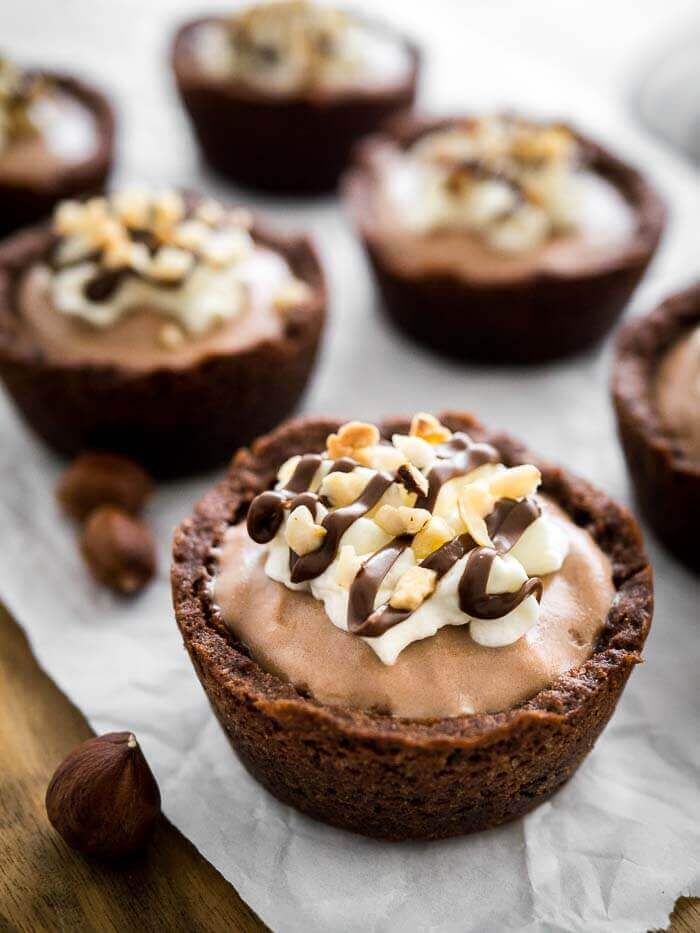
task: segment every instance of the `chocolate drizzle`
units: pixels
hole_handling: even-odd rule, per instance
[[[465,475],[478,467],[487,463],[498,463],[501,457],[493,446],[483,443],[475,443],[466,433],[458,432],[453,435],[451,439],[435,448],[437,463],[432,467],[427,476],[429,487],[427,494],[419,497],[415,507],[433,510],[440,490],[445,483],[454,478]]]
[[[542,582],[537,578],[528,579],[517,591],[509,593],[488,594],[486,590],[493,561],[509,551],[525,531],[541,514],[539,506],[532,500],[500,499],[487,520],[487,528],[496,548],[478,547],[470,534],[464,534],[448,542],[421,561],[420,566],[435,572],[438,581],[460,560],[468,553],[469,557],[458,586],[460,610],[473,618],[486,619],[501,618],[513,610],[530,595],[535,595],[539,602],[542,594]],[[349,632],[366,637],[378,637],[407,618],[412,613],[407,610],[397,610],[387,604],[374,608],[376,596],[386,575],[406,546],[410,546],[410,535],[396,539],[365,562],[350,587],[347,622]],[[401,546],[390,561],[388,552],[400,542]],[[362,573],[369,566],[369,573]]]
[[[335,558],[341,537],[350,526],[374,507],[393,482],[392,478],[382,473],[376,473],[369,482],[360,496],[351,504],[328,513],[322,523],[326,533],[320,548],[297,558],[291,571],[291,582],[296,583],[305,582],[318,576],[324,572]]]
[[[507,615],[531,595],[541,600],[543,588],[539,578],[530,578],[515,592],[488,594],[486,590],[493,562],[510,551],[525,531],[542,514],[535,500],[500,499],[485,522],[494,547],[479,547],[469,534],[462,534],[440,547],[421,562],[421,567],[434,571],[438,580],[467,554],[468,558],[458,585],[459,609],[471,618],[493,620]],[[412,535],[405,534],[397,537],[364,561],[349,589],[347,624],[350,633],[370,638],[378,637],[410,616],[411,610],[395,609],[386,603],[375,608],[376,597],[386,577],[404,550],[412,545]],[[327,513],[322,522],[326,534],[319,548],[300,556],[290,550],[290,577],[292,583],[300,583],[319,577],[335,559],[342,536],[352,524],[373,508],[396,479],[377,471],[358,498],[348,505]],[[247,518],[248,534],[259,543],[270,542],[281,526],[285,512],[305,504],[315,516],[320,497],[308,490],[322,461],[321,455],[310,454],[301,457],[285,487],[278,490],[264,492],[253,500]],[[436,461],[427,475],[429,487],[426,495],[417,497],[416,507],[433,509],[442,486],[453,478],[466,475],[483,464],[500,462],[499,454],[492,445],[476,443],[465,433],[456,433],[449,441],[436,447]],[[360,465],[350,458],[341,458],[333,463],[328,472],[349,472]]]

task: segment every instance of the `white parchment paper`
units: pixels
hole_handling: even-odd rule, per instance
[[[74,545],[74,531],[56,509],[52,491],[61,466],[19,423],[4,396],[0,398],[0,597],[25,628],[41,664],[87,716],[97,732],[128,727],[138,734],[160,783],[166,813],[273,929],[288,931],[639,931],[665,925],[677,895],[700,892],[698,693],[700,584],[649,540],[656,575],[657,609],[644,666],[635,672],[610,726],[574,779],[548,803],[519,823],[472,837],[428,844],[382,844],[327,828],[281,805],[249,778],[231,752],[186,657],[171,613],[168,577],[171,530],[216,476],[159,488],[150,510],[162,551],[158,581],[133,603],[121,602],[89,582]],[[642,133],[626,111],[625,80],[653,39],[681,29],[693,14],[694,0],[531,0],[368,4],[374,14],[396,20],[423,42],[428,53],[422,103],[440,109],[517,105],[532,112],[571,117],[649,171],[669,201],[673,216],[663,250],[634,303],[633,313],[699,275],[700,182],[691,167]],[[492,425],[515,429],[543,454],[576,469],[626,501],[628,489],[608,398],[610,350],[542,368],[501,370],[445,363],[396,335],[378,315],[364,259],[334,199],[303,203],[252,199],[283,225],[312,228],[326,260],[332,295],[332,319],[305,410],[360,417],[447,407],[471,408]],[[166,39],[178,17],[199,7],[183,0],[27,0],[0,4],[2,46],[22,59],[62,66],[98,79],[119,104],[120,123],[118,179],[184,183],[232,198],[237,192],[201,170],[166,69]]]

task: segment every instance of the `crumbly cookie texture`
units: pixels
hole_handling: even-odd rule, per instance
[[[143,188],[123,188],[103,197],[61,203],[55,211],[53,224],[58,243],[53,251],[51,287],[53,303],[57,311],[80,318],[94,326],[106,329],[137,307],[147,306],[163,313],[169,320],[161,331],[160,346],[176,350],[186,337],[204,334],[248,309],[251,268],[261,251],[251,235],[252,217],[246,209],[225,207],[215,200],[205,199],[191,205],[177,190],[154,191]],[[275,271],[279,278],[272,306],[283,315],[308,300],[311,291],[305,283],[297,279],[279,255]]]
[[[338,627],[365,639],[384,663],[393,664],[407,644],[435,634],[444,625],[469,625],[473,640],[494,648],[515,642],[537,623],[542,586],[539,576],[560,570],[569,549],[565,530],[542,513],[534,496],[542,478],[535,465],[503,466],[495,447],[477,443],[462,432],[453,434],[429,413],[415,415],[409,433],[382,440],[377,426],[353,420],[329,435],[325,451],[293,457],[280,466],[276,488],[255,498],[247,515],[250,537],[268,548],[265,568],[268,576],[293,589],[306,589],[323,602],[330,620]]]
[[[200,30],[199,51],[209,70],[222,77],[236,77],[271,90],[286,92],[303,92],[322,87],[350,84],[361,79],[364,72],[380,64],[383,56],[387,68],[394,70],[400,63],[395,55],[378,55],[382,50],[372,38],[370,32],[352,15],[340,10],[304,0],[280,0],[252,6],[230,17],[223,28],[217,24]]]
[[[535,248],[552,236],[576,228],[581,208],[578,180],[582,162],[580,147],[571,131],[560,125],[536,123],[509,116],[491,116],[462,122],[426,134],[408,148],[402,157],[416,177],[420,198],[408,207],[412,224],[421,229],[459,228],[477,234],[495,250],[505,253],[519,253]]]
[[[26,72],[8,58],[0,56],[0,153],[14,141],[25,136],[37,134],[38,128],[32,118],[31,112],[33,104],[46,87],[47,81],[38,75]]]

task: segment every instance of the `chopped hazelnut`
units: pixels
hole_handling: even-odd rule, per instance
[[[154,227],[159,228],[164,232],[170,230],[184,218],[185,214],[185,205],[183,197],[179,192],[171,190],[166,190],[154,198],[152,203],[153,217],[153,223]]]
[[[493,510],[495,503],[494,497],[486,482],[474,482],[463,487],[458,496],[458,505],[459,513],[467,531],[478,545],[484,547],[491,547],[492,544],[484,518]]]
[[[449,440],[452,435],[450,430],[444,426],[431,414],[421,412],[416,414],[412,420],[409,435],[419,437],[431,444],[439,444]]]
[[[431,465],[435,457],[434,451],[432,445],[425,440],[415,436],[394,434],[392,438],[393,445],[401,451],[407,461],[419,469],[424,469]]]
[[[284,462],[278,470],[277,477],[278,482],[281,487],[285,487],[288,482],[291,478],[297,465],[301,459],[299,455],[294,455]]]
[[[220,268],[233,264],[244,257],[250,251],[252,244],[250,236],[245,230],[232,228],[230,229],[212,232],[201,246],[201,254],[203,258],[209,265]]]
[[[279,313],[284,314],[298,307],[308,301],[311,295],[311,289],[306,283],[298,279],[294,279],[278,291],[274,298],[274,307]]]
[[[395,473],[402,464],[405,463],[405,458],[401,452],[391,445],[379,443],[373,450],[372,455],[372,466],[377,469],[390,473]]]
[[[375,425],[356,421],[352,421],[341,426],[337,434],[330,434],[327,439],[327,448],[329,456],[334,459],[345,457],[350,457],[361,463],[368,463],[370,458],[370,449],[378,444],[381,435]]]
[[[120,220],[128,227],[135,229],[142,229],[148,226],[151,210],[151,197],[147,190],[139,188],[124,188],[113,193],[111,198],[113,206]]]
[[[175,247],[164,246],[160,248],[151,261],[149,268],[149,274],[154,278],[162,281],[175,282],[184,278],[189,272],[195,260],[190,253]]]
[[[396,472],[397,481],[409,492],[425,496],[429,490],[429,483],[427,479],[416,467],[409,463],[405,463],[400,466]]]
[[[84,213],[83,206],[79,203],[75,201],[63,201],[57,208],[54,215],[54,228],[59,235],[68,236],[81,232],[84,227]]]
[[[166,323],[161,328],[158,335],[158,340],[161,347],[167,350],[174,350],[178,348],[183,344],[185,337],[184,333],[180,327],[173,323]]]
[[[310,511],[307,507],[302,505],[294,509],[289,516],[285,529],[285,540],[292,551],[301,556],[316,550],[320,547],[327,531],[323,526],[316,524]]]
[[[417,534],[431,518],[430,512],[425,509],[418,509],[405,506],[396,507],[389,505],[382,505],[375,517],[376,524],[390,535],[397,536],[404,534]]]
[[[443,518],[432,516],[417,535],[413,538],[412,547],[416,559],[420,561],[450,541],[455,537],[455,532]]]
[[[389,601],[390,606],[396,609],[414,611],[435,591],[437,576],[435,571],[419,566],[412,566],[402,574]]]
[[[345,473],[336,471],[328,474],[322,481],[320,487],[320,494],[328,498],[333,507],[343,507],[353,502],[360,496],[368,482],[368,476],[360,472],[353,472]]]
[[[354,580],[362,564],[362,558],[356,554],[355,550],[351,545],[346,545],[341,547],[338,558],[337,571],[336,579],[339,585],[344,587],[349,588]]]
[[[205,199],[198,204],[195,210],[195,216],[208,225],[213,227],[221,221],[224,215],[224,209],[218,202],[212,199]]]
[[[175,245],[183,249],[197,251],[200,249],[210,234],[210,231],[206,224],[197,220],[192,219],[185,220],[178,224],[173,231],[172,240]]]
[[[519,499],[534,494],[542,479],[540,471],[534,465],[526,464],[511,468],[496,474],[489,483],[491,492],[496,498],[502,498]]]

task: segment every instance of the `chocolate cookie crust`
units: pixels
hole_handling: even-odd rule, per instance
[[[464,117],[432,118],[408,115],[397,118],[378,136],[365,140],[357,149],[353,168],[348,173],[343,184],[345,196],[375,273],[385,311],[395,324],[422,344],[454,357],[499,363],[536,363],[575,353],[595,344],[613,327],[653,257],[665,225],[666,210],[662,200],[639,172],[587,137],[572,130],[592,170],[619,189],[637,216],[637,228],[624,253],[593,269],[539,271],[499,282],[476,282],[442,271],[412,274],[384,261],[381,236],[365,218],[364,200],[368,197],[372,176],[372,159],[378,148],[390,142],[404,149],[427,133],[448,127]]]
[[[314,363],[325,318],[326,293],[322,270],[312,244],[305,236],[281,237],[256,225],[252,232],[256,241],[277,251],[286,258],[293,272],[313,289],[311,298],[286,315],[283,335],[277,339],[266,339],[233,353],[212,352],[187,369],[156,368],[142,373],[114,365],[79,365],[53,360],[23,333],[17,324],[16,283],[29,266],[45,257],[53,239],[48,224],[15,235],[0,246],[0,378],[26,421],[47,444],[67,457],[88,449],[102,449],[125,454],[139,461],[157,476],[179,476],[213,467],[227,460],[237,447],[278,423],[292,411],[305,387]]]
[[[187,22],[177,31],[172,48],[172,65],[179,92],[206,160],[223,175],[252,188],[291,194],[321,193],[333,190],[341,173],[347,166],[352,148],[360,138],[375,131],[387,118],[414,104],[420,59],[418,48],[385,25],[366,23],[393,38],[407,49],[411,60],[406,75],[401,81],[304,97],[274,95],[236,80],[218,80],[205,74],[192,63],[191,44],[196,29],[206,23],[217,22],[216,18],[206,17]]]
[[[290,455],[323,448],[327,434],[338,429],[339,421],[295,419],[235,455],[226,479],[207,495],[175,534],[172,579],[176,618],[193,664],[218,718],[246,768],[275,796],[320,820],[367,835],[396,840],[440,838],[488,828],[519,817],[546,799],[574,773],[611,715],[632,668],[641,660],[641,652],[651,621],[653,601],[651,573],[636,522],[627,511],[581,479],[541,461],[508,435],[489,432],[467,413],[445,413],[438,418],[453,431],[466,431],[476,440],[495,444],[505,464],[536,463],[543,473],[542,491],[556,501],[578,526],[587,528],[611,560],[616,596],[592,657],[581,667],[562,676],[522,706],[505,712],[432,720],[399,719],[380,713],[322,704],[262,669],[222,623],[207,586],[216,567],[212,552],[230,523],[242,520],[253,497],[273,484],[278,466]],[[384,435],[408,430],[408,422],[397,418],[382,425]]]
[[[100,191],[104,187],[112,165],[115,127],[113,112],[106,98],[94,88],[77,79],[64,75],[45,72],[47,78],[52,81],[59,90],[76,99],[92,112],[96,122],[96,149],[92,155],[80,161],[66,163],[58,178],[54,175],[41,187],[29,187],[0,182],[0,201],[2,208],[0,219],[0,236],[4,236],[20,228],[38,221],[49,215],[58,201]]]
[[[694,461],[660,419],[654,400],[654,378],[660,361],[676,342],[700,323],[700,283],[670,297],[648,315],[631,321],[619,335],[613,372],[612,391],[620,438],[635,492],[645,516],[659,537],[676,556],[696,571],[700,570],[700,554],[697,547],[697,531],[700,524],[700,462]]]

